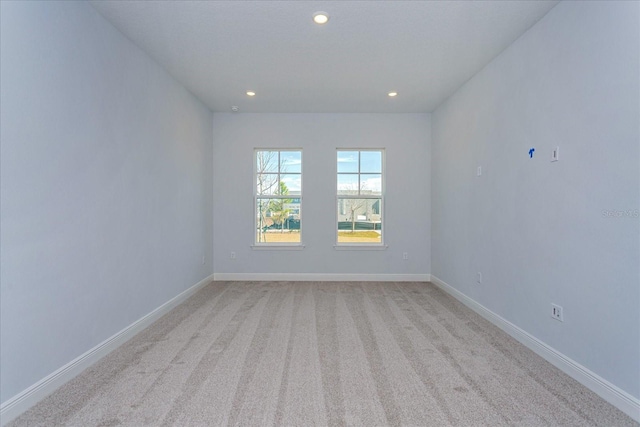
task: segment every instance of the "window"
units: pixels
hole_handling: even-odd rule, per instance
[[[255,172],[254,202],[255,210],[255,245],[288,245],[301,243],[302,159],[302,150],[271,150],[256,149],[254,162]]]
[[[383,241],[383,214],[382,210],[384,193],[383,188],[383,157],[384,151],[380,149],[369,149],[365,150],[337,150],[337,245],[361,244],[382,245]]]

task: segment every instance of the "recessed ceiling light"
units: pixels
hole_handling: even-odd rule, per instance
[[[253,91],[247,91],[246,94],[251,97],[255,96],[257,94]]]
[[[398,95],[398,93],[394,91],[392,91],[388,93],[389,98],[390,97],[394,97]]]
[[[321,25],[327,23],[329,19],[329,17],[328,13],[319,11],[313,14],[313,21],[316,23]]]

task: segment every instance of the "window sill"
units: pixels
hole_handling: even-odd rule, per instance
[[[386,250],[388,247],[388,245],[377,245],[355,244],[343,244],[339,245],[335,245],[333,246],[335,250],[348,250],[346,251],[353,250],[371,251],[380,250]]]
[[[305,245],[301,244],[266,244],[262,245],[251,245],[252,250],[287,250],[285,251],[294,250],[301,250],[305,249]]]

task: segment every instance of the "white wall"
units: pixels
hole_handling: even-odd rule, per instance
[[[213,113],[214,155],[214,271],[227,277],[255,277],[265,277],[269,274],[297,274],[328,275],[361,274],[392,275],[427,275],[430,271],[430,196],[428,190],[430,186],[430,116],[426,114],[253,114]],[[303,243],[307,246],[302,251],[276,251],[252,250],[254,235],[253,202],[253,151],[255,147],[303,148]],[[385,239],[388,249],[383,251],[338,251],[334,249],[336,220],[336,152],[337,148],[386,148],[386,190],[384,226]],[[402,252],[408,252],[409,260],[402,260]],[[235,261],[230,258],[231,250],[237,254]]]
[[[1,344],[0,401],[4,402],[212,273],[212,151],[211,112],[84,2],[1,2]]]
[[[432,274],[635,397],[640,397],[640,360],[639,195],[639,114],[639,2],[562,2],[433,113],[432,240]],[[552,301],[564,307],[563,324],[549,317]],[[556,164],[549,161],[554,146],[560,146],[560,159]],[[604,211],[631,211],[619,217],[606,217]],[[476,284],[476,272],[483,273],[483,284]],[[528,157],[529,148],[535,148],[533,160]],[[476,169],[482,165],[482,177],[476,177]]]

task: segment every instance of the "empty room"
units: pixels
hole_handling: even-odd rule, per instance
[[[341,426],[640,426],[640,1],[16,1],[0,0],[0,426]]]

